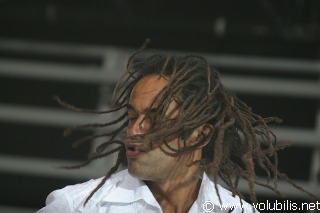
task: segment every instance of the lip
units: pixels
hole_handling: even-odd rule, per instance
[[[130,147],[126,147],[126,154],[128,158],[135,158],[140,155],[144,153],[145,152],[141,150],[137,150],[139,149],[135,146],[128,146]]]
[[[141,152],[137,150],[131,150],[127,149],[126,152],[127,157],[130,158],[136,158],[140,153],[141,155]]]

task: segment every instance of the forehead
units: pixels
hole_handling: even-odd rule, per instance
[[[145,109],[149,107],[155,98],[164,87],[168,84],[168,80],[167,80],[159,75],[147,75],[137,82],[137,83],[134,87],[131,93],[129,101],[129,104],[133,106],[137,109]]]

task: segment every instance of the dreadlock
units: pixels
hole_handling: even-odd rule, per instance
[[[250,199],[252,203],[257,203],[255,191],[255,185],[260,185],[270,189],[281,196],[277,183],[279,178],[283,178],[296,188],[317,200],[315,196],[294,183],[284,174],[278,170],[278,151],[288,146],[288,143],[277,143],[276,137],[268,126],[269,122],[281,122],[280,118],[272,117],[264,118],[252,112],[251,108],[239,99],[232,93],[225,89],[221,83],[219,73],[202,57],[193,55],[181,56],[171,56],[163,54],[155,54],[141,62],[134,61],[136,55],[144,46],[128,60],[127,70],[118,82],[114,91],[111,111],[97,111],[80,109],[66,103],[56,97],[56,99],[61,105],[73,110],[97,113],[112,113],[121,110],[126,107],[132,90],[136,83],[145,76],[155,74],[168,79],[168,85],[162,89],[150,106],[149,111],[157,104],[155,121],[146,134],[121,138],[120,134],[126,127],[128,123],[127,112],[123,112],[121,116],[110,122],[77,126],[69,128],[64,132],[68,134],[78,129],[86,127],[105,127],[121,123],[119,127],[112,131],[86,137],[77,141],[73,144],[77,146],[82,143],[89,142],[96,138],[109,136],[108,140],[98,146],[95,153],[91,154],[85,162],[79,165],[65,168],[79,168],[88,164],[93,160],[107,156],[118,151],[118,158],[116,163],[110,170],[101,182],[91,193],[84,202],[84,206],[94,194],[119,167],[126,160],[124,144],[124,140],[142,140],[145,146],[156,147],[163,144],[178,155],[195,150],[206,142],[209,142],[203,149],[203,156],[200,162],[196,162],[202,170],[211,174],[220,200],[217,184],[219,176],[223,182],[228,185],[233,194],[243,198],[242,194],[238,190],[238,183],[241,178],[248,182]],[[194,129],[205,123],[212,124],[213,132],[201,141],[191,146],[186,145],[178,149],[171,147],[168,141],[178,135],[185,141]],[[165,113],[172,99],[179,104],[179,116],[170,120],[165,118]],[[258,168],[262,169],[273,182],[269,184],[259,182],[256,177],[256,172]],[[111,150],[106,149],[113,144],[119,145]]]

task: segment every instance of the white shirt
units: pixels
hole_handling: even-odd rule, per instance
[[[111,176],[106,182],[92,197],[84,207],[83,205],[86,199],[95,187],[99,184],[102,179],[91,180],[81,184],[68,186],[62,189],[51,192],[46,200],[46,206],[35,213],[123,213],[121,212],[130,213],[162,213],[161,208],[146,184],[142,181],[131,176],[128,172],[128,170],[124,170]],[[215,212],[228,212],[230,208],[230,205],[235,207],[234,212],[238,213],[242,212],[242,205],[244,212],[253,212],[251,205],[242,200],[242,204],[241,205],[239,197],[233,197],[231,192],[218,185],[218,189],[223,206],[220,203],[213,183],[204,172],[197,200],[192,205],[188,213]]]

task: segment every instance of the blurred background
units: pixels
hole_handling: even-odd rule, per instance
[[[64,128],[71,125],[102,121],[109,118],[92,114],[71,112],[59,106],[51,99],[54,94],[79,107],[95,109],[106,109],[111,98],[113,86],[125,68],[127,59],[147,38],[151,39],[148,50],[173,52],[178,54],[193,53],[205,56],[213,66],[221,72],[224,85],[236,93],[253,108],[253,111],[264,116],[278,116],[284,120],[283,124],[271,126],[280,141],[292,141],[292,147],[280,152],[280,170],[287,173],[295,182],[320,197],[320,1],[316,0],[226,0],[222,1],[212,0],[185,1],[179,0],[102,0],[91,1],[81,0],[56,1],[50,0],[31,0],[27,1],[7,0],[0,0],[0,162],[0,213],[31,213],[45,205],[45,198],[52,190],[104,175],[114,157],[103,159],[83,169],[77,170],[62,170],[58,166],[71,165],[83,161],[100,141],[84,145],[77,149],[72,149],[72,141],[93,131],[87,130],[78,132],[70,137],[64,138],[62,134]],[[308,202],[310,198],[281,180],[279,188],[288,196],[283,199],[277,198],[275,194],[269,190],[257,188],[259,201],[289,201],[299,203]],[[248,186],[244,183],[240,183],[241,192],[246,193]]]

